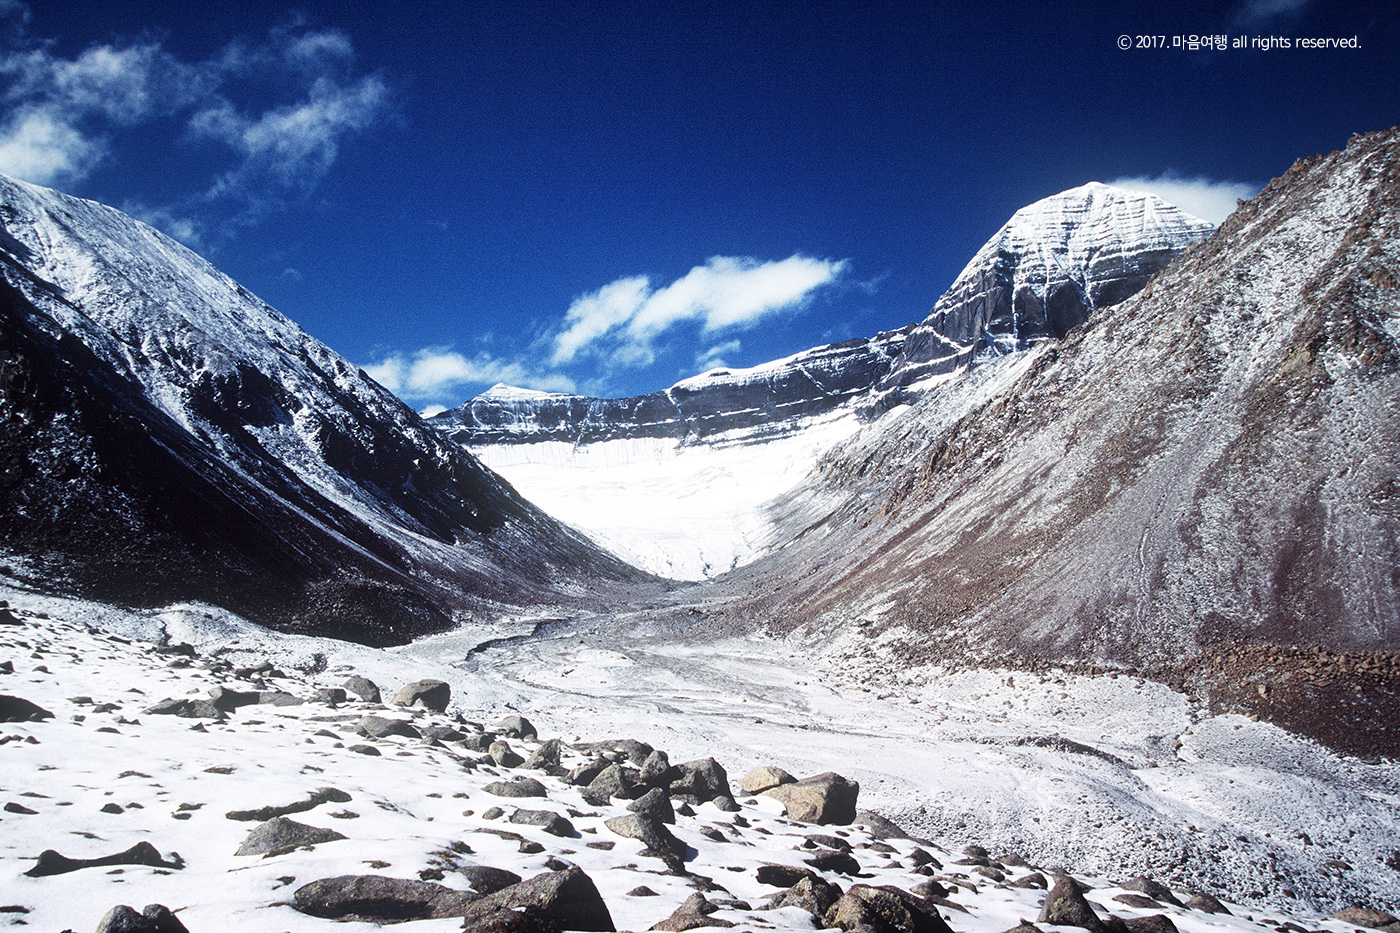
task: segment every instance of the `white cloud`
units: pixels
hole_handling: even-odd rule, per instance
[[[446,348],[428,348],[406,356],[399,352],[387,356],[378,363],[364,366],[364,371],[377,382],[404,399],[421,400],[445,396],[469,386],[493,384],[499,382],[546,391],[573,392],[576,387],[572,379],[557,373],[538,373],[520,362],[503,360],[483,353],[471,358]]]
[[[345,137],[373,126],[391,110],[391,90],[380,76],[354,74],[354,50],[348,38],[337,30],[309,30],[296,23],[275,29],[259,44],[232,43],[208,61],[182,61],[155,40],[93,45],[70,58],[54,54],[54,43],[25,35],[22,20],[0,55],[0,171],[43,184],[79,181],[102,161],[119,159],[123,135],[138,132],[185,142],[213,140],[223,145],[231,165],[201,189],[192,190],[179,204],[149,208],[147,213],[168,232],[189,242],[202,227],[228,229],[228,217],[217,223],[192,221],[189,214],[212,211],[214,198],[234,198],[243,210],[233,221],[246,223],[283,193],[304,194],[333,166]],[[14,18],[25,9],[11,0],[0,0],[0,17]]]
[[[804,304],[818,288],[834,283],[846,269],[845,261],[834,262],[795,255],[785,260],[768,263],[745,257],[713,257],[664,288],[654,289],[649,276],[622,278],[575,300],[565,315],[565,329],[554,338],[553,363],[569,363],[582,351],[602,354],[618,365],[637,366],[649,364],[654,358],[654,341],[666,330],[682,321],[698,322],[705,333],[750,326],[772,314]]]
[[[1259,191],[1261,186],[1248,183],[1232,181],[1214,181],[1200,176],[1188,177],[1169,171],[1155,177],[1136,176],[1111,180],[1108,184],[1128,190],[1154,194],[1192,215],[1218,225],[1237,208],[1237,200],[1253,198]]]
[[[736,338],[711,347],[696,357],[695,364],[697,370],[701,372],[718,368],[729,368],[730,364],[724,359],[724,355],[738,352],[741,348],[741,342]]]
[[[21,108],[0,127],[0,172],[36,184],[47,185],[76,180],[86,176],[105,154],[105,148],[101,141],[87,137],[59,113],[48,107]]]
[[[1282,17],[1296,17],[1312,4],[1312,0],[1247,0],[1234,12],[1233,21],[1238,25],[1263,25]]]

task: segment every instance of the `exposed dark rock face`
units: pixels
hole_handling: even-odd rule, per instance
[[[369,378],[189,251],[111,208],[0,178],[0,533],[8,546],[96,597],[140,605],[184,599],[207,600],[277,626],[385,644],[448,626],[452,609],[487,602],[521,603],[552,599],[557,582],[641,578],[529,505]]]
[[[978,350],[1023,348],[1039,338],[1060,337],[1095,313],[1130,296],[1187,245],[1208,236],[1211,226],[1149,195],[1135,194],[1095,183],[1048,198],[1018,212],[976,255],[922,323],[877,335],[814,348],[787,359],[740,371],[716,370],[681,382],[667,390],[630,398],[606,399],[544,393],[499,386],[430,421],[450,438],[468,447],[553,440],[581,444],[624,438],[671,438],[693,442],[738,429],[761,437],[796,430],[798,421],[853,404],[873,415],[908,397],[906,389],[924,379],[964,368]]]
[[[1131,299],[1100,312],[1057,344],[981,367],[922,399],[888,431],[875,427],[827,454],[810,484],[791,491],[772,513],[784,530],[782,549],[723,580],[740,598],[727,612],[770,621],[779,629],[844,630],[860,612],[871,635],[897,625],[910,633],[897,662],[919,664],[945,658],[1002,663],[1124,664],[1207,694],[1216,709],[1242,709],[1358,753],[1399,753],[1400,543],[1400,318],[1400,130],[1355,137],[1346,150],[1301,161]]]

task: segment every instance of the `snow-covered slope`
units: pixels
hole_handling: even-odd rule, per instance
[[[824,346],[748,369],[712,370],[650,395],[621,399],[599,399],[498,386],[429,422],[511,481],[525,496],[648,572],[681,579],[712,577],[752,560],[772,531],[759,506],[793,486],[834,442],[849,437],[864,424],[941,386],[970,365],[975,355],[1022,351],[1038,339],[1062,336],[1093,313],[1136,292],[1179,251],[1209,234],[1212,227],[1155,197],[1092,183],[1037,202],[1017,212],[975,256],[922,323],[871,337]]]
[[[458,446],[448,443],[382,387],[183,246],[111,208],[0,177],[0,347],[4,360],[0,428],[0,524],[8,550],[46,564],[92,591],[137,602],[192,595],[263,613],[269,622],[385,641],[448,624],[451,611],[478,602],[555,599],[558,581],[628,577],[627,569],[522,500]]]
[[[892,663],[918,665],[944,658],[1131,665],[1173,683],[1194,683],[1223,708],[1243,708],[1360,753],[1400,753],[1400,496],[1400,129],[1354,138],[1345,151],[1301,161],[1137,295],[1096,316],[1061,342],[980,367],[945,393],[925,396],[895,423],[867,431],[826,456],[819,472],[771,511],[781,550],[728,583],[743,595],[734,612],[820,633],[843,631],[857,618]]]
[[[0,627],[0,692],[34,703],[53,717],[0,725],[0,906],[33,930],[91,930],[114,905],[165,904],[191,932],[377,930],[382,922],[315,917],[314,884],[345,876],[398,881],[400,894],[447,889],[469,903],[498,870],[527,880],[582,869],[618,930],[650,930],[699,892],[716,908],[711,919],[743,929],[807,931],[827,926],[801,906],[769,907],[788,885],[760,874],[782,865],[847,891],[860,884],[912,890],[957,933],[999,933],[1036,918],[1059,871],[1084,881],[1097,915],[1185,933],[1275,933],[1279,929],[1352,933],[1358,925],[1321,917],[1354,904],[1395,911],[1400,883],[1393,828],[1400,815],[1396,764],[1350,760],[1238,715],[1214,716],[1160,686],[1135,680],[983,671],[908,678],[898,689],[873,695],[859,666],[814,666],[788,643],[719,638],[689,645],[599,618],[512,641],[483,626],[387,652],[331,640],[275,634],[213,607],[185,603],[146,614],[0,587],[23,621]],[[646,753],[623,739],[665,751],[672,765],[713,756],[726,772],[736,810],[705,802],[681,808],[667,829],[683,846],[679,871],[617,828],[631,799],[588,800],[564,772],[605,750],[632,770]],[[758,765],[777,765],[799,776],[834,770],[860,783],[857,806],[893,818],[918,841],[853,825],[816,825],[788,819],[775,799],[739,793],[739,778]],[[445,713],[334,696],[352,674],[370,679],[389,700],[403,684],[436,677],[451,687]],[[330,836],[268,855],[239,853],[274,813]],[[484,726],[522,757],[561,737],[561,768],[502,766],[478,749]],[[1201,890],[1220,898],[1229,915],[1142,897],[1128,882],[1140,872],[1169,887],[1179,903]],[[227,714],[184,717],[153,712],[169,700],[200,701],[220,690]],[[146,864],[96,865],[48,875],[38,866],[110,856],[145,845]],[[539,737],[516,739],[496,723],[523,713]],[[450,912],[403,929],[442,931],[463,928]],[[500,786],[536,780],[535,797],[506,796]],[[531,814],[568,821],[548,832]],[[371,903],[384,919],[402,901]]]

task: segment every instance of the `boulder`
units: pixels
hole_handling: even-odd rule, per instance
[[[315,690],[312,695],[312,701],[334,707],[346,703],[348,699],[348,695],[345,689],[336,687],[322,687]]]
[[[881,840],[895,839],[904,840],[911,840],[915,839],[895,822],[881,815],[870,811],[858,810],[852,823],[864,827],[873,838]]]
[[[90,867],[104,867],[122,865],[141,865],[166,869],[182,869],[185,862],[173,851],[169,860],[163,859],[157,849],[148,842],[142,841],[123,851],[112,855],[86,859],[75,859],[66,857],[54,850],[44,850],[36,860],[36,864],[23,874],[29,877],[43,877],[61,874]]]
[[[797,779],[783,769],[772,766],[762,766],[752,770],[740,780],[739,785],[742,790],[749,794],[758,794],[783,784],[795,783]]]
[[[614,762],[626,761],[637,767],[641,767],[654,750],[649,744],[632,739],[611,739],[602,741],[576,744],[574,748],[584,754],[604,758]]]
[[[491,743],[487,751],[490,758],[502,767],[513,768],[523,764],[524,759],[512,750],[508,743],[501,739],[497,739]]]
[[[144,713],[150,715],[172,715],[183,718],[195,718],[221,720],[226,718],[226,713],[209,700],[194,700],[186,699],[165,699],[145,709]]]
[[[332,841],[345,840],[346,836],[334,830],[310,826],[282,817],[276,817],[259,825],[252,830],[234,855],[241,856],[259,855],[269,857],[286,853],[304,845],[312,845]]]
[[[783,888],[789,888],[797,884],[804,878],[819,879],[818,875],[810,869],[778,864],[765,864],[759,866],[755,872],[756,879],[762,884]]]
[[[250,822],[254,821],[263,822],[279,817],[310,810],[326,802],[339,803],[349,802],[352,798],[350,794],[332,787],[322,787],[310,793],[307,799],[284,805],[270,805],[255,809],[228,811],[225,818],[232,820]]]
[[[1217,899],[1212,895],[1206,892],[1195,892],[1184,902],[1183,907],[1213,914],[1231,915],[1229,910]]]
[[[850,853],[836,850],[820,850],[812,856],[804,859],[806,864],[820,871],[832,871],[840,874],[853,875],[859,874],[861,870],[859,863]]]
[[[654,787],[644,795],[626,806],[629,811],[650,816],[665,824],[674,824],[676,820],[675,813],[667,793],[660,788]]]
[[[0,695],[0,722],[15,722],[40,721],[54,717],[54,714],[32,702],[19,697],[4,695]]]
[[[605,827],[618,835],[639,840],[645,845],[641,854],[661,859],[671,871],[680,873],[683,869],[683,857],[687,849],[686,845],[671,834],[669,830],[655,818],[641,814],[629,814],[624,816],[614,817],[604,821]]]
[[[1037,922],[1059,925],[1081,927],[1097,933],[1104,933],[1105,926],[1084,897],[1083,889],[1077,881],[1067,876],[1061,876],[1052,886],[1045,897]]]
[[[782,802],[789,818],[802,821],[830,825],[847,825],[854,821],[859,785],[833,772],[828,772],[793,783],[780,785],[763,793]]]
[[[464,929],[478,930],[478,925],[503,910],[529,911],[534,910],[564,930],[612,932],[615,928],[606,905],[593,882],[581,869],[571,867],[561,871],[542,874],[483,897],[468,906],[464,914]]]
[[[1327,919],[1338,920],[1355,926],[1376,929],[1382,929],[1397,922],[1397,918],[1387,912],[1360,906],[1351,906],[1329,915]]]
[[[596,806],[606,806],[614,796],[629,799],[637,796],[634,791],[635,783],[620,764],[611,764],[600,772],[587,786],[582,792],[584,799]]]
[[[490,730],[501,735],[522,740],[529,740],[538,738],[537,729],[524,717],[519,715],[507,715]]]
[[[547,834],[562,837],[568,837],[578,835],[570,821],[564,817],[550,810],[535,810],[519,809],[514,812],[510,818],[510,823],[540,827]]]
[[[819,877],[809,875],[801,878],[772,902],[773,908],[790,907],[798,907],[807,911],[813,915],[814,921],[820,921],[842,895],[841,887],[829,883]]]
[[[256,691],[241,691],[222,686],[215,686],[209,690],[209,701],[222,712],[230,713],[239,708],[245,706],[255,705],[259,703],[260,694]]]
[[[483,790],[496,796],[508,798],[543,798],[548,795],[545,786],[537,780],[527,777],[520,777],[508,782],[492,782],[485,785]]]
[[[867,928],[874,933],[952,933],[940,915],[913,895],[890,886],[875,887],[859,884],[851,887],[828,911],[824,919],[824,925],[850,931]]]
[[[692,761],[675,766],[674,773],[669,789],[672,796],[682,795],[694,799],[694,802],[706,802],[720,796],[732,797],[726,772],[712,757]]]
[[[586,787],[605,770],[614,764],[605,758],[596,758],[571,770],[564,776],[564,780],[571,785]]]
[[[126,905],[118,905],[106,913],[99,922],[96,933],[189,933],[186,927],[167,907],[157,904],[147,905],[141,913]]]
[[[355,731],[364,736],[374,738],[381,738],[392,735],[396,735],[411,738],[418,738],[422,735],[412,724],[404,720],[370,715],[362,718],[355,726]]]
[[[440,884],[412,879],[397,879],[374,875],[345,875],[313,881],[294,891],[292,906],[300,912],[323,919],[378,923],[458,917],[480,896],[476,893],[456,891]]]
[[[466,877],[474,891],[479,895],[491,894],[524,880],[515,872],[489,866],[477,865],[467,865],[458,867],[457,872]]]
[[[438,713],[444,713],[450,701],[450,686],[441,680],[424,679],[409,684],[402,688],[393,699],[393,705],[409,707],[417,705]]]
[[[1175,906],[1182,906],[1181,901],[1177,899],[1169,887],[1145,875],[1138,875],[1121,885],[1125,891],[1135,892],[1162,903],[1166,903]]]
[[[1127,929],[1133,933],[1179,933],[1178,929],[1172,920],[1165,915],[1160,913],[1146,916],[1127,918],[1123,922]]]
[[[551,771],[560,766],[562,751],[562,742],[556,738],[541,743],[535,751],[525,760],[523,767],[532,770]]]
[[[353,675],[347,679],[343,685],[344,690],[358,697],[363,701],[369,703],[382,703],[380,690],[374,682],[360,675]]]
[[[653,750],[641,765],[638,779],[643,784],[654,787],[661,787],[669,784],[672,779],[671,766],[666,752],[659,750]]]
[[[652,926],[650,930],[678,932],[701,927],[718,927],[722,928],[736,926],[733,922],[710,916],[720,908],[712,903],[700,892],[693,894],[667,918]]]

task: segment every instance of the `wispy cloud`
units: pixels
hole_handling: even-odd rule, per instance
[[[53,43],[27,34],[28,9],[13,0],[0,0],[0,13],[12,30],[0,53],[0,172],[45,185],[78,183],[106,161],[118,158],[122,134],[160,132],[184,144],[216,143],[224,151],[226,166],[178,203],[145,207],[146,217],[179,238],[197,241],[206,223],[192,216],[201,212],[226,214],[231,201],[241,223],[261,214],[280,197],[305,195],[334,164],[344,139],[371,127],[392,111],[392,91],[380,75],[356,73],[353,45],[344,34],[334,29],[315,30],[297,22],[274,29],[258,43],[236,41],[205,61],[183,61],[158,41],[148,38],[90,46],[71,58],[55,55]]]
[[[1235,10],[1232,20],[1238,26],[1261,26],[1282,18],[1290,18],[1298,16],[1313,4],[1313,0],[1246,0]]]
[[[1155,177],[1139,176],[1118,178],[1107,183],[1128,190],[1153,194],[1195,216],[1218,225],[1237,208],[1237,201],[1251,198],[1261,190],[1260,185],[1243,182],[1223,180],[1219,181],[1197,176],[1189,177],[1169,171]]]
[[[405,400],[420,401],[448,397],[469,387],[477,387],[501,382],[544,391],[573,392],[576,386],[573,380],[559,373],[539,372],[523,362],[503,359],[482,353],[470,358],[449,348],[427,348],[410,354],[394,353],[385,356],[380,362],[362,367],[370,377]]]
[[[658,289],[646,275],[619,279],[575,300],[567,311],[563,329],[554,337],[552,359],[556,365],[569,363],[582,353],[594,354],[617,366],[646,366],[655,360],[654,343],[663,332],[682,322],[697,322],[705,334],[750,326],[778,312],[805,304],[816,290],[835,282],[846,269],[845,261],[827,261],[796,255],[785,260],[768,263],[745,257],[713,257],[674,282]]]
[[[741,348],[741,342],[737,339],[732,339],[710,347],[696,356],[695,363],[696,370],[701,372],[719,368],[729,368],[730,364],[724,359],[726,355],[737,353]]]

